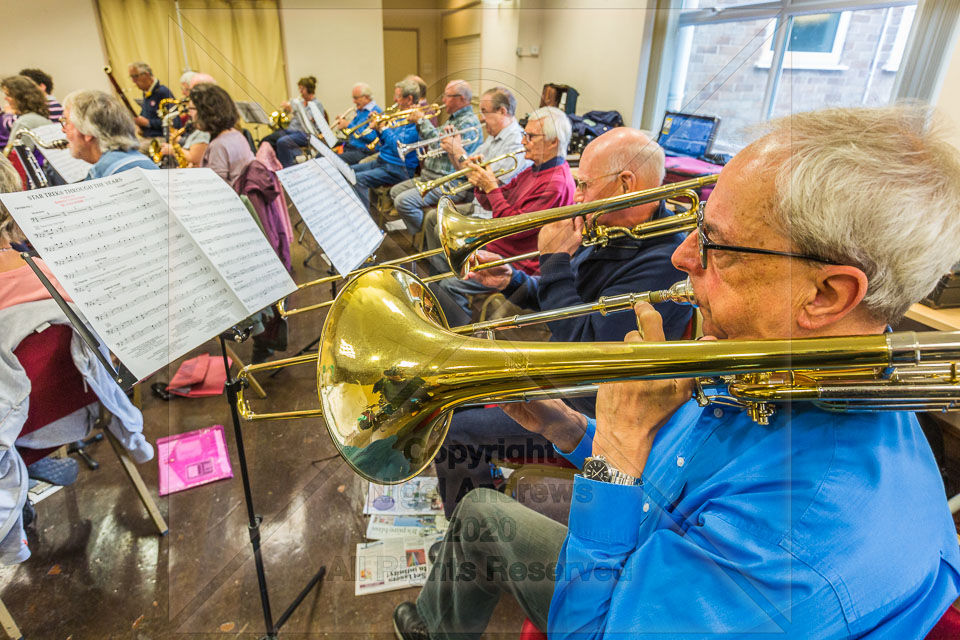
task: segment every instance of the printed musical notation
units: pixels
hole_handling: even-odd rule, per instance
[[[105,344],[138,379],[144,378],[234,324],[297,288],[234,192],[209,169],[148,172],[140,169],[74,185],[0,195],[1,199]]]
[[[336,169],[322,157],[278,171],[277,175],[311,233],[327,255],[339,273],[344,274],[357,268],[380,244],[383,234],[369,215],[353,189]]]
[[[356,185],[357,180],[354,170],[345,162],[341,159],[340,155],[335,152],[315,136],[310,136],[310,145],[323,157],[327,159],[343,176],[352,185]]]

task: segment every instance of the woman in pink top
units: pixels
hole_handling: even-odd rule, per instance
[[[211,141],[204,154],[200,167],[210,167],[223,179],[232,186],[244,169],[255,157],[244,135],[236,127],[239,120],[239,114],[233,101],[227,92],[218,86],[208,83],[202,83],[193,87],[190,92],[190,117],[196,117],[197,128],[210,134]]]

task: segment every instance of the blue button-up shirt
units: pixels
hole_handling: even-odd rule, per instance
[[[360,148],[365,149],[377,136],[376,132],[372,129],[364,135],[359,135],[365,128],[359,128],[346,142],[346,147]],[[382,109],[377,105],[375,101],[371,101],[366,105],[357,111],[354,117],[350,122],[347,128],[355,127],[361,123],[367,121],[373,113],[381,113]]]
[[[754,424],[742,411],[690,403],[683,406],[657,434],[640,486],[622,486],[576,477],[567,537],[560,553],[555,590],[549,612],[549,638],[631,637],[684,638],[769,634],[778,638],[923,638],[960,592],[960,554],[940,475],[926,439],[912,413],[831,414],[806,405],[778,409],[767,427]],[[579,465],[591,451],[593,423],[570,460]]]
[[[379,134],[381,146],[380,151],[380,160],[389,164],[406,166],[411,172],[415,170],[418,164],[418,160],[415,153],[406,154],[403,160],[399,157],[398,143],[409,144],[417,141],[418,137],[416,126],[412,123],[395,127],[386,127]]]
[[[85,179],[90,180],[105,177],[135,168],[141,168],[155,171],[158,167],[146,156],[135,149],[126,151],[115,150],[102,154],[100,158],[90,169]]]

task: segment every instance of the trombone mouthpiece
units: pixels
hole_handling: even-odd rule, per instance
[[[650,303],[671,302],[678,304],[687,304],[693,306],[697,306],[696,298],[689,277],[683,281],[675,283],[669,289],[651,293],[650,298]]]

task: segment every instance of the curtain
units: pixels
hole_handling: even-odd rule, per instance
[[[282,101],[290,97],[286,88],[281,35],[277,0],[183,0],[179,1],[181,29],[173,0],[97,0],[104,41],[115,78],[131,98],[142,96],[127,75],[127,66],[133,61],[144,61],[151,65],[156,77],[179,97],[181,93],[179,79],[186,66],[183,53],[185,47],[190,69],[210,74],[235,100],[256,101],[269,113]]]
[[[958,16],[960,16],[960,0],[920,0],[915,17],[909,46],[904,54],[894,88],[895,99],[918,99],[924,101],[932,101],[942,82],[958,35]]]

